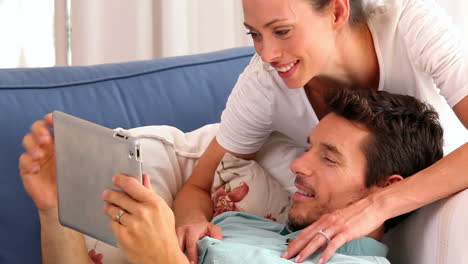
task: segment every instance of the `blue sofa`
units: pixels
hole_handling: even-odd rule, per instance
[[[209,123],[219,122],[221,112],[224,108],[226,100],[239,75],[254,53],[253,47],[244,47],[203,54],[124,63],[79,67],[62,67],[27,69],[11,69],[0,70],[0,125],[2,132],[0,139],[0,199],[3,203],[0,215],[0,263],[41,263],[39,220],[34,204],[23,188],[18,169],[18,157],[23,152],[22,138],[28,131],[33,121],[43,118],[45,114],[57,109],[103,125],[112,128],[117,127],[130,128],[139,126],[164,124],[174,126],[184,131],[190,131]]]

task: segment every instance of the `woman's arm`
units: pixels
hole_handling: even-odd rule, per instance
[[[458,103],[453,107],[453,109],[456,114],[465,127],[466,128],[468,129],[468,95],[467,95]]]
[[[380,192],[374,194],[374,199],[380,206],[386,214],[385,219],[391,218],[416,209],[420,207],[468,188],[468,157],[468,143],[465,144],[431,166],[405,179],[400,183],[396,184],[384,189]]]
[[[227,151],[220,146],[214,138],[200,158],[191,175],[183,187],[177,194],[174,203],[174,212],[176,216],[176,226],[181,226],[197,222],[210,221],[212,216],[213,211],[210,194],[210,191],[214,176],[215,171],[222,158]]]
[[[223,239],[220,228],[210,223],[213,212],[213,207],[211,199],[210,191],[216,169],[227,150],[220,146],[215,137],[207,148],[195,167],[190,177],[184,186],[178,193],[175,200],[173,208],[176,219],[176,227],[180,248],[183,250],[187,249],[189,259],[196,264],[198,259],[197,254],[197,244],[198,240],[205,236],[209,236],[219,239]],[[235,156],[246,159],[253,159],[256,154],[241,154],[231,153]]]

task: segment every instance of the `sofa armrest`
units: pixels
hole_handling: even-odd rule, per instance
[[[410,217],[388,232],[385,237],[385,242],[389,247],[389,260],[393,263],[427,264],[468,263],[468,252],[466,248],[468,244],[468,227],[467,223],[468,215],[468,189],[450,197],[433,203],[422,208],[413,213]]]

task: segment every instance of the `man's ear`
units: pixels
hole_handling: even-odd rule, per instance
[[[402,176],[395,174],[393,175],[392,175],[388,177],[387,178],[384,183],[384,186],[382,187],[386,187],[390,185],[400,181],[404,179]]]

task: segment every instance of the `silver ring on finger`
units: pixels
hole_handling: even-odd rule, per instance
[[[325,239],[326,237],[327,243],[331,241],[331,238],[322,230],[320,230],[316,233],[322,235]]]
[[[120,224],[122,224],[120,220],[122,216],[126,213],[127,213],[125,210],[121,209],[115,217],[115,220]]]

